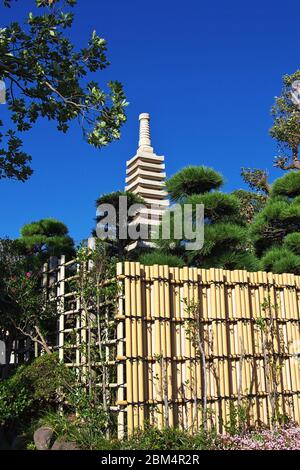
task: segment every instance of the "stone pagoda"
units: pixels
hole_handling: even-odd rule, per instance
[[[133,193],[142,197],[146,203],[146,207],[136,214],[133,224],[139,225],[147,225],[149,229],[149,234],[153,233],[161,222],[162,216],[169,204],[165,187],[165,181],[166,175],[165,171],[164,156],[160,156],[156,155],[151,145],[150,130],[150,117],[148,113],[144,113],[139,116],[140,125],[139,138],[139,145],[136,155],[126,163],[127,169],[126,185],[125,190]],[[138,243],[130,244],[130,249],[136,247]],[[144,241],[142,244],[148,246],[152,243]]]

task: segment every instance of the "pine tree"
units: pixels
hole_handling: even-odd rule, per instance
[[[262,211],[255,217],[251,229],[251,233],[257,254],[261,257],[261,269],[278,273],[290,272],[291,273],[300,274],[300,172],[293,171],[278,179],[273,184],[271,190],[270,197]]]
[[[117,192],[108,193],[101,196],[96,200],[96,206],[98,211],[99,206],[106,204],[111,205],[115,210],[116,215],[114,236],[107,236],[106,238],[108,242],[111,253],[121,259],[125,257],[125,254],[128,257],[127,247],[130,241],[128,238],[122,239],[120,235],[121,230],[127,232],[129,226],[133,221],[135,217],[134,215],[127,215],[126,220],[120,217],[120,197],[127,197],[127,209],[134,205],[145,205],[145,202],[143,198],[131,192],[121,191],[115,191]],[[105,231],[105,227],[107,224],[107,213],[100,213],[96,219],[98,226]],[[134,253],[130,253],[131,257],[139,255],[135,249]],[[97,237],[97,230],[93,230],[93,236]]]
[[[16,240],[21,254],[25,254],[27,256],[29,267],[32,266],[41,267],[51,256],[56,257],[63,255],[70,259],[75,255],[74,240],[69,235],[68,227],[63,223],[51,218],[47,219],[44,219],[24,225],[21,229],[21,237]]]
[[[224,180],[222,175],[210,168],[202,166],[198,167],[187,167],[180,171],[167,181],[168,191],[173,202],[180,202],[182,208],[186,204],[192,205],[194,215],[197,204],[203,204],[205,221],[204,234],[204,245],[201,250],[185,251],[185,239],[175,240],[174,235],[175,220],[176,216],[172,215],[171,240],[163,240],[161,235],[157,243],[165,252],[181,256],[189,265],[194,266],[208,268],[240,269],[255,270],[258,264],[249,235],[246,217],[241,217],[241,203],[238,197],[232,194],[227,194],[217,191],[223,184]]]

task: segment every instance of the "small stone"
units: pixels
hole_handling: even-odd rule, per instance
[[[33,435],[35,445],[37,450],[49,450],[51,442],[52,437],[54,432],[52,428],[44,426],[38,429],[34,432],[34,437]]]
[[[79,450],[79,449],[76,442],[70,442],[66,441],[63,439],[57,439],[52,447],[51,451],[52,450],[56,450],[60,451],[64,450],[65,451],[70,451]]]

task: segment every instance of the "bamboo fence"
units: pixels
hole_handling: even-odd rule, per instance
[[[262,272],[231,271],[218,269],[176,268],[165,266],[144,266],[139,263],[127,262],[117,264],[118,301],[107,317],[108,322],[114,322],[113,335],[107,339],[107,363],[112,369],[112,381],[108,386],[112,391],[110,403],[111,410],[117,414],[118,436],[131,435],[136,428],[144,429],[146,422],[159,427],[176,426],[194,432],[203,425],[204,412],[207,419],[208,429],[213,427],[222,432],[231,418],[233,410],[239,405],[245,407],[247,424],[272,426],[272,396],[276,396],[278,407],[278,416],[283,416],[300,423],[300,277],[289,274],[278,275]],[[86,325],[80,313],[80,306],[75,292],[67,292],[66,286],[69,281],[65,271],[72,265],[62,258],[60,264],[51,271],[57,273],[56,279],[49,287],[49,272],[45,273],[45,284],[50,292],[54,285],[60,304],[60,313],[58,337],[58,346],[60,357],[70,367],[86,367],[86,359],[80,351],[80,345],[86,341]],[[191,325],[195,324],[190,305],[197,305],[199,336],[204,354],[200,354],[194,333],[191,337]],[[66,341],[67,335],[75,331],[76,339],[72,361],[65,359]],[[268,322],[272,325],[271,335],[266,333],[263,326]],[[276,387],[272,388],[270,377],[275,370],[275,376]]]

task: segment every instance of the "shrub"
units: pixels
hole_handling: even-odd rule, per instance
[[[27,411],[31,408],[32,404],[32,400],[28,391],[20,382],[13,377],[13,378],[3,382],[0,382],[0,426],[5,426],[9,425],[22,418]]]
[[[224,220],[224,217],[228,219],[240,217],[240,208],[241,204],[239,200],[236,196],[219,192],[214,192],[210,193],[200,194],[195,194],[187,198],[184,202],[187,204],[192,204],[194,207],[197,204],[204,204],[204,210],[205,218],[209,220],[214,222],[220,220],[220,219]]]
[[[63,364],[59,362],[56,354],[47,354],[41,356],[36,359],[29,365],[17,370],[15,377],[28,390],[34,401],[57,401],[57,389],[72,382],[73,378],[69,371]]]
[[[63,223],[54,219],[51,218],[47,219],[43,219],[39,221],[24,225],[21,229],[21,237],[17,240],[20,249],[24,254],[28,255],[28,259],[29,267],[36,267],[40,268],[47,259],[51,256],[59,257],[63,254],[71,258],[75,255],[74,243],[73,239],[69,236],[67,226]]]
[[[272,195],[277,195],[286,196],[292,198],[300,195],[300,171],[295,171],[297,172],[292,172],[288,173],[281,178],[277,179],[273,184],[272,189]]]
[[[248,252],[240,253],[242,252],[234,252],[229,250],[227,252],[211,256],[207,259],[204,258],[201,262],[201,266],[205,269],[208,269],[212,267],[216,268],[233,270],[237,269],[250,271],[251,272],[259,270],[260,264],[258,259],[254,253]],[[194,255],[190,255],[191,257]]]
[[[168,192],[171,198],[175,201],[183,200],[186,197],[195,194],[202,194],[211,190],[220,188],[224,182],[223,176],[219,173],[210,168],[203,166],[188,166],[177,173],[166,182]]]
[[[226,223],[215,223],[217,224],[205,225],[205,243],[203,247],[199,253],[205,256],[224,253],[225,250],[228,250],[233,253],[238,249],[241,245],[245,251],[248,238],[248,233],[246,228],[234,224]]]
[[[144,431],[136,431],[132,438],[126,439],[120,443],[121,449],[126,450],[186,450],[207,450],[215,447],[216,434],[214,431],[210,433],[202,431],[192,435],[186,431],[181,430],[177,428],[166,428],[162,430],[147,425]]]
[[[276,197],[270,199],[263,210],[256,216],[250,229],[250,233],[252,237],[258,255],[262,255],[271,245],[278,246],[282,245],[284,237],[288,234],[299,230],[300,226],[300,204],[296,201],[291,202],[286,198]]]
[[[59,401],[57,390],[61,387],[61,394],[66,386],[72,382],[72,377],[70,372],[59,362],[56,354],[44,355],[36,359],[29,365],[19,366],[13,376],[4,381],[0,382],[0,424],[7,426],[16,426],[21,429],[29,424],[30,419],[33,419],[40,414],[45,412],[45,408],[56,405]]]
[[[163,253],[164,252],[157,251],[153,251],[155,252],[145,254],[141,256],[140,256],[139,260],[141,264],[148,265],[167,265],[173,267],[182,267],[186,264],[185,263],[183,259],[177,256]]]
[[[115,439],[106,440],[105,431],[103,427],[103,414],[100,410],[96,411],[91,408],[90,409],[86,409],[85,416],[72,414],[59,413],[51,411],[47,413],[39,419],[36,427],[45,426],[43,425],[50,426],[54,431],[55,438],[62,438],[65,440],[72,442],[76,442],[79,448],[83,450],[114,450],[118,444]]]
[[[300,234],[299,232],[295,232],[295,233],[288,234],[284,239],[284,246],[295,254],[298,255],[300,255]]]
[[[286,248],[272,248],[267,251],[261,260],[261,266],[262,270],[277,273],[277,274],[288,273],[300,274],[300,256],[295,255],[295,254]]]

